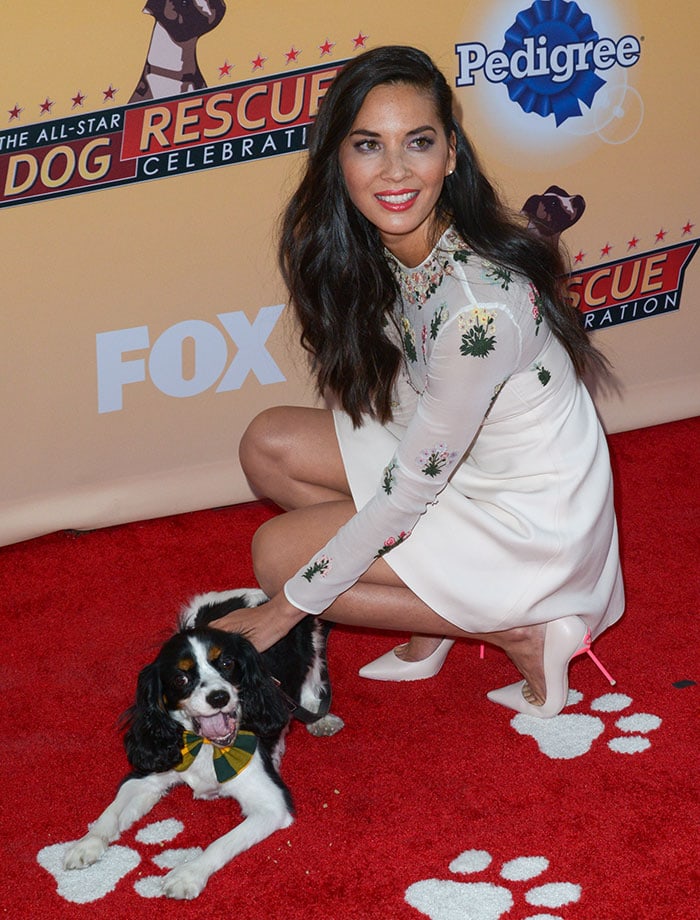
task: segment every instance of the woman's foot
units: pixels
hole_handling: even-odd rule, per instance
[[[408,662],[413,662],[422,661],[430,657],[440,646],[443,640],[439,637],[414,634],[409,638],[408,642],[395,647],[393,650],[394,654],[403,661]]]
[[[569,616],[550,622],[544,626],[533,628],[535,632],[517,637],[507,637],[503,648],[526,679],[517,683],[487,693],[489,699],[515,711],[540,718],[550,718],[558,714],[566,703],[568,695],[568,669],[570,660],[576,655],[587,651],[590,644],[588,631],[583,621],[577,616]],[[538,650],[542,637],[542,650],[540,658]]]
[[[441,668],[455,640],[428,636],[413,635],[406,644],[400,645],[361,668],[359,672],[360,676],[369,679],[391,681],[410,681],[430,678],[436,675]]]

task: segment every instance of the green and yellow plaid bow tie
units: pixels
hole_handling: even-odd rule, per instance
[[[181,750],[183,759],[181,764],[175,767],[176,771],[183,772],[191,766],[204,744],[210,744],[213,748],[213,763],[216,776],[219,783],[225,783],[239,774],[248,766],[257,748],[257,737],[250,731],[239,731],[233,745],[226,747],[219,747],[206,738],[185,730],[183,736],[183,746]]]

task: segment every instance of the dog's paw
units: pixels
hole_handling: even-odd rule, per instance
[[[332,736],[341,730],[345,724],[341,718],[329,712],[328,714],[314,722],[306,725],[307,729],[312,735],[319,737],[326,736]]]
[[[169,898],[180,900],[189,900],[197,898],[207,885],[208,877],[192,861],[179,866],[171,871],[162,881],[162,895]]]
[[[101,859],[107,850],[107,845],[103,839],[99,837],[91,835],[86,835],[67,851],[64,857],[63,866],[64,870],[83,869],[89,867]]]

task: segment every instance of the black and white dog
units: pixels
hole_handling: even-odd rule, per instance
[[[244,636],[213,629],[206,624],[233,610],[264,603],[268,598],[259,590],[203,594],[193,599],[181,614],[179,631],[166,642],[155,660],[138,675],[135,705],[126,714],[125,748],[132,771],[119,788],[116,798],[90,828],[66,853],[63,867],[74,870],[95,864],[126,829],[144,816],[174,785],[187,783],[196,798],[232,797],[238,801],[245,820],[209,845],[201,855],[171,871],[163,880],[162,895],[178,899],[196,898],[212,875],[237,855],[293,821],[292,797],[278,771],[291,714],[306,722],[313,734],[334,734],[344,723],[329,713],[330,695],[325,649],[329,626],[315,617],[306,617],[283,639],[261,656]]]

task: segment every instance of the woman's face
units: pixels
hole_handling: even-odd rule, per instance
[[[447,139],[431,96],[427,93],[408,84],[384,84],[374,88],[368,93],[349,133],[340,146],[339,159],[349,196],[357,209],[376,227],[385,246],[406,266],[419,265],[428,255],[435,241],[430,238],[433,215],[445,178],[455,167],[455,138]]]

